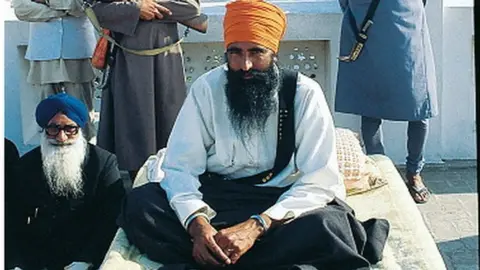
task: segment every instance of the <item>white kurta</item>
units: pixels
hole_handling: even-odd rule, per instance
[[[253,175],[272,168],[275,160],[277,140],[278,109],[268,118],[265,134],[256,134],[244,145],[235,134],[228,117],[228,106],[225,94],[226,66],[223,65],[199,77],[193,84],[189,94],[179,114],[168,143],[164,161],[161,166],[164,177],[160,184],[165,191],[171,206],[183,224],[190,215],[199,210],[205,211],[212,219],[215,215],[215,209],[211,209],[202,199],[202,195],[199,191],[200,183],[197,177],[206,171],[220,174],[232,179]],[[289,165],[278,175],[262,186],[283,187],[293,184],[265,214],[276,220],[296,217],[303,213],[326,205],[336,196],[341,199],[345,198],[345,188],[338,169],[336,152],[333,120],[321,88],[314,80],[300,74],[298,78],[294,108],[296,151]],[[300,173],[292,174],[298,169]]]

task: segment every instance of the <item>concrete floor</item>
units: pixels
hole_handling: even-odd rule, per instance
[[[422,173],[424,181],[429,188],[432,194],[431,198],[429,202],[418,207],[421,212],[425,222],[431,233],[442,255],[448,270],[472,270],[479,269],[479,241],[478,218],[477,167],[476,161],[448,161],[444,164],[438,165],[437,164],[427,165]],[[403,176],[404,168],[399,168]]]

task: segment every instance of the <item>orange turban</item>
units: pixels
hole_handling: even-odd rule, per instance
[[[262,0],[238,0],[226,4],[226,12],[223,23],[224,29],[224,33],[225,47],[234,42],[252,42],[266,47],[277,53],[280,41],[284,35],[286,27],[286,17],[283,11],[278,7],[272,4]]]

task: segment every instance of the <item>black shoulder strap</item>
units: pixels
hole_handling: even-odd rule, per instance
[[[368,29],[373,22],[373,18],[379,4],[380,0],[372,0],[367,11],[363,21],[361,25],[360,24],[360,29],[357,28],[357,23],[353,14],[351,10],[348,11],[350,25],[356,36],[357,42],[360,42],[365,43],[367,38],[366,34]]]
[[[357,23],[353,14],[350,8],[346,10],[351,28],[355,35],[356,41],[349,56],[341,56],[337,59],[344,62],[351,62],[356,60],[359,56],[368,38],[367,32],[369,28],[373,23],[373,18],[378,6],[380,0],[372,0],[362,23],[359,30],[357,27]]]
[[[294,102],[296,91],[298,73],[288,70],[282,70],[283,78],[281,89],[279,92],[279,102],[278,125],[277,145],[275,162],[272,170],[272,174],[268,180],[279,173],[281,171],[288,165],[295,150]]]
[[[259,184],[266,183],[281,172],[289,163],[295,150],[295,137],[294,114],[294,101],[295,97],[298,74],[299,73],[284,69],[280,70],[282,77],[282,82],[279,94],[278,130],[277,135],[277,141],[276,156],[273,168],[253,176],[241,179],[238,181],[242,183]]]

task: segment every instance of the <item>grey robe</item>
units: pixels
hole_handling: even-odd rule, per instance
[[[110,86],[103,92],[98,137],[98,145],[116,154],[118,159],[119,169],[124,170],[138,170],[148,157],[165,146],[177,115],[186,96],[186,88],[181,48],[178,46],[168,52],[155,56],[137,56],[118,49],[112,74]],[[140,12],[139,3],[131,1],[104,3],[95,3],[94,10],[100,23],[104,27],[122,35],[120,42],[123,46],[133,49],[149,49],[166,46],[175,42],[179,39],[176,22],[192,19],[200,15],[200,7],[199,2],[194,0],[176,1],[161,1],[160,3],[172,11],[172,15],[167,17],[163,20],[144,21],[139,18]]]
[[[379,4],[373,19],[374,23],[368,31],[368,39],[364,48],[358,59],[354,62],[339,62],[335,107],[335,111],[391,120],[410,121],[426,119],[438,114],[437,105],[435,69],[425,11],[422,0],[381,0]],[[362,22],[371,0],[340,0],[344,15],[341,32],[340,55],[348,55],[352,49],[355,39],[349,20],[348,12],[352,12],[359,26]]]

